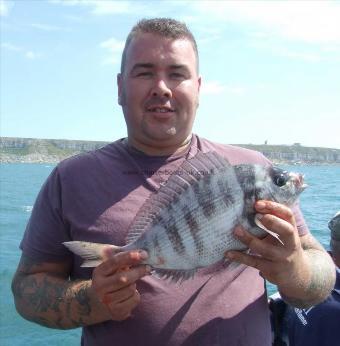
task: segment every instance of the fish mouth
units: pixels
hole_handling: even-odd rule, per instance
[[[304,175],[300,173],[289,173],[290,181],[295,187],[297,190],[302,191],[308,187],[304,180]]]

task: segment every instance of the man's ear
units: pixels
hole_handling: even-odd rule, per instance
[[[199,76],[197,81],[198,83],[198,87],[197,92],[198,90],[197,97],[197,109],[199,106],[199,98],[200,94],[201,82],[201,76]]]
[[[122,79],[122,75],[123,74],[119,73],[117,75],[117,79],[118,95],[118,103],[121,107],[122,105],[122,86],[123,88],[122,83],[123,85]]]

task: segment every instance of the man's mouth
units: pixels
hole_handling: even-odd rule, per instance
[[[149,112],[158,113],[167,113],[171,112],[171,113],[175,111],[173,108],[165,106],[149,106],[151,107],[147,107],[147,111]]]

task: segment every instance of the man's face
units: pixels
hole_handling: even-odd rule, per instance
[[[139,35],[132,40],[127,50],[125,68],[123,74],[118,76],[118,84],[119,102],[123,109],[128,131],[129,141],[137,147],[166,148],[175,147],[183,142],[190,135],[198,104],[198,99],[201,80],[197,72],[197,62],[194,49],[190,41],[186,39],[169,39],[153,34],[146,33]]]

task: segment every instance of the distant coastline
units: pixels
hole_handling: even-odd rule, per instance
[[[18,138],[20,137],[0,137],[0,163],[57,163],[67,158],[78,154],[97,149],[108,144],[108,142],[100,141],[66,140],[52,139]],[[311,165],[340,165],[340,149],[312,147],[305,147],[298,143],[291,145],[271,145],[265,144],[261,145],[249,144],[234,144],[242,147],[258,151],[262,153],[269,159],[276,164]]]

